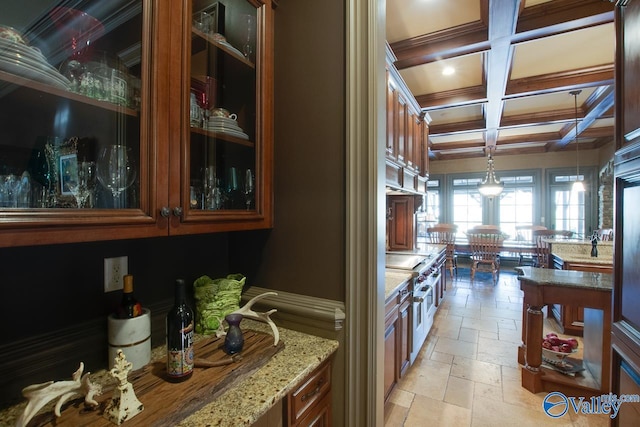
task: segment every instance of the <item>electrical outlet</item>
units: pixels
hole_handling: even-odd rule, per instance
[[[128,256],[120,256],[122,257],[104,258],[104,286],[105,292],[110,292],[123,289],[123,276],[128,274]]]

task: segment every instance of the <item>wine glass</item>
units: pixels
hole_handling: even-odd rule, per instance
[[[243,55],[249,60],[253,53],[254,34],[255,32],[256,20],[255,15],[247,14],[242,16],[245,26],[246,24],[245,33],[246,38],[243,47]]]
[[[96,167],[95,162],[85,162],[78,163],[77,177],[77,181],[71,181],[68,185],[71,192],[76,201],[77,208],[93,207],[92,205],[91,196],[95,187],[95,179]]]
[[[232,209],[236,203],[237,198],[237,194],[239,191],[238,178],[237,169],[234,167],[230,167],[227,172],[226,192],[227,198],[229,202],[229,208]]]
[[[250,210],[251,205],[253,201],[255,188],[254,185],[254,177],[251,169],[247,169],[245,173],[245,178],[243,188],[244,193],[245,197],[245,201],[247,210]]]
[[[99,154],[97,164],[97,176],[99,181],[103,187],[111,191],[113,199],[113,208],[121,208],[120,194],[134,183],[137,173],[134,164],[133,154],[131,148],[123,145],[111,145],[102,149]]]

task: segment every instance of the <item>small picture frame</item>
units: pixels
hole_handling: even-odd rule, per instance
[[[73,185],[78,179],[78,164],[77,155],[78,137],[72,137],[59,144],[46,143],[45,150],[49,171],[51,178],[51,187],[52,191],[51,198],[51,207],[67,208],[76,207],[76,202],[71,189]]]
[[[78,170],[77,153],[59,155],[59,168],[60,194],[64,196],[73,195],[72,187],[77,185],[78,177]]]

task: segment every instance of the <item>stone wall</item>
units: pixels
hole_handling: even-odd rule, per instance
[[[599,178],[598,201],[598,228],[613,228],[614,208],[614,203],[613,184],[614,180],[613,175],[613,159],[607,163],[607,164],[600,172]]]

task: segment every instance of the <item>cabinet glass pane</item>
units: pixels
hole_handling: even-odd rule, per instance
[[[192,14],[190,80],[190,112],[184,114],[190,118],[190,208],[204,210],[255,210],[257,122],[257,72],[256,57],[257,9],[245,0],[218,2],[194,0],[191,5]]]
[[[140,208],[140,173],[142,44],[143,0],[87,0],[81,1],[39,0],[31,2],[3,2],[0,20],[0,209],[31,209],[66,208],[71,209]]]

